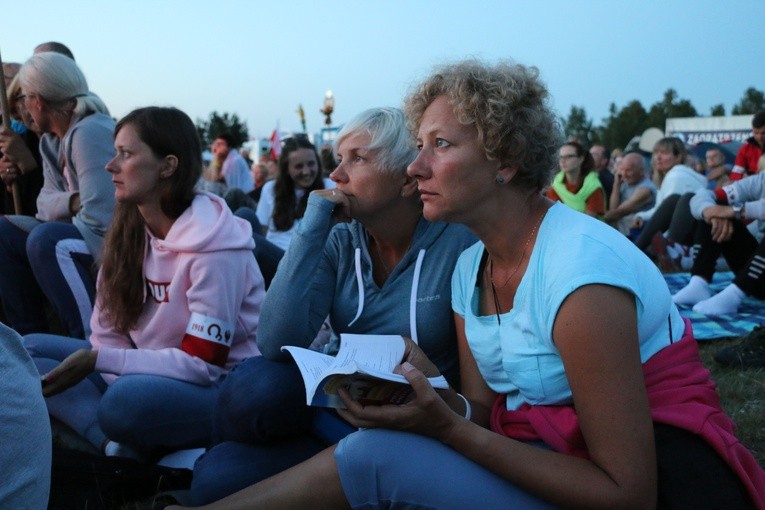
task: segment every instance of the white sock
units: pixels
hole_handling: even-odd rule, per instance
[[[700,302],[693,307],[693,311],[709,315],[735,314],[746,295],[738,286],[732,283],[713,297]]]
[[[712,293],[706,280],[699,276],[693,275],[687,285],[673,296],[672,299],[675,304],[684,305],[694,305],[711,297]]]
[[[128,446],[109,440],[104,447],[104,455],[114,457],[130,458],[141,462],[145,462],[144,456],[139,452]]]

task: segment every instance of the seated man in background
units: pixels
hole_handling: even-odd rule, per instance
[[[589,151],[593,158],[598,175],[607,197],[611,195],[612,190],[615,186],[615,178],[609,167],[610,157],[608,149],[602,145],[593,145]]]
[[[696,238],[700,247],[693,263],[690,282],[672,297],[676,304],[693,306],[693,311],[709,315],[735,314],[746,295],[765,300],[765,239],[759,241],[746,226],[747,220],[758,220],[757,226],[760,233],[765,230],[765,175],[761,173],[732,183],[717,191],[701,190],[694,195],[690,202],[691,213],[698,220],[696,228]],[[735,275],[733,282],[714,296],[709,285],[716,268],[716,262],[721,254]]]
[[[616,171],[613,188],[609,198],[609,209],[603,219],[628,237],[630,232],[629,227],[636,212],[648,210],[654,206],[657,192],[657,188],[646,174],[645,169],[645,163],[643,157],[637,153],[629,153],[621,159]]]
[[[233,137],[228,133],[224,133],[217,135],[211,147],[211,151],[214,157],[212,163],[213,167],[216,168],[217,180],[225,182],[227,189],[239,188],[245,193],[251,192],[254,187],[254,182],[249,165],[236,148]]]
[[[763,154],[762,150],[765,145],[765,109],[754,114],[752,121],[752,136],[742,145],[737,154],[733,168],[730,174],[730,180],[735,181],[758,172],[758,160]]]
[[[706,170],[706,176],[708,183],[710,189],[719,189],[730,182],[729,173],[730,175],[730,169],[725,166],[725,157],[721,150],[717,148],[711,148],[706,151],[705,157],[707,169]]]

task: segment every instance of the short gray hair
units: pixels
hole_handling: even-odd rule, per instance
[[[370,135],[370,144],[365,148],[376,153],[376,161],[383,172],[405,174],[408,166],[415,158],[417,153],[413,139],[406,126],[406,119],[401,109],[388,107],[369,109],[357,115],[347,122],[339,133],[334,145],[336,151],[342,141],[349,136],[360,133],[364,133]]]
[[[95,112],[99,112],[109,115],[108,108],[98,96],[90,91],[84,75],[77,65],[74,60],[59,53],[51,52],[44,52],[33,55],[25,62],[18,73],[23,93],[27,95],[32,94],[38,95],[54,105],[63,105],[72,99],[75,103],[73,110],[75,117]]]

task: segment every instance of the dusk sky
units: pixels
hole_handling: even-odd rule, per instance
[[[706,116],[711,106],[722,102],[728,113],[749,86],[765,89],[762,2],[753,0],[699,1],[493,1],[413,0],[357,1],[344,0],[263,2],[239,0],[108,0],[60,1],[5,2],[0,44],[3,61],[23,62],[38,43],[49,40],[62,41],[72,49],[91,86],[118,119],[136,106],[173,105],[185,110],[193,119],[207,118],[212,111],[236,113],[248,124],[250,136],[268,136],[278,122],[282,130],[301,130],[296,107],[304,105],[308,132],[317,132],[323,126],[322,102],[326,89],[332,89],[336,98],[335,124],[339,124],[368,107],[399,106],[405,93],[437,64],[466,57],[477,57],[491,61],[507,58],[538,67],[551,92],[554,106],[561,115],[567,115],[572,105],[583,106],[596,125],[607,115],[610,102],[620,107],[637,98],[647,107],[660,100],[670,86]]]

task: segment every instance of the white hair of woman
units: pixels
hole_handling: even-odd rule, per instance
[[[408,166],[414,159],[417,153],[412,136],[406,128],[406,118],[399,108],[383,107],[369,109],[357,115],[345,124],[335,141],[335,149],[350,135],[362,132],[368,134],[370,138],[370,144],[365,148],[370,151],[379,151],[375,159],[379,166],[384,172],[405,174]]]
[[[43,98],[52,109],[71,112],[74,117],[78,117],[97,112],[109,115],[109,110],[100,98],[89,90],[86,78],[74,60],[58,53],[50,52],[44,52],[32,56],[24,63],[19,72],[19,78],[24,95],[37,95]]]

